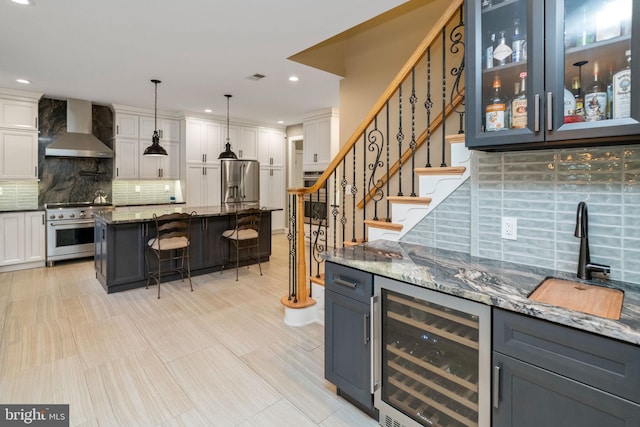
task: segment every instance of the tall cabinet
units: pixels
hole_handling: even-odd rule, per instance
[[[513,0],[469,1],[465,3],[467,48],[466,59],[467,112],[466,116],[467,146],[478,149],[543,148],[584,144],[602,144],[637,140],[640,130],[640,85],[631,85],[631,81],[640,81],[640,69],[628,58],[640,58],[640,44],[631,42],[633,33],[640,31],[640,14],[634,0],[596,0],[589,2],[578,0]]]
[[[327,109],[316,112],[303,120],[303,131],[304,135],[303,146],[303,171],[324,171],[329,165],[334,156],[337,154],[339,147],[339,118],[337,110],[333,109]]]
[[[285,208],[286,191],[284,167],[285,161],[285,135],[283,131],[277,129],[263,128],[258,129],[258,158],[260,165],[260,197],[261,205],[271,207]],[[284,211],[274,211],[272,214],[272,231],[284,230]]]

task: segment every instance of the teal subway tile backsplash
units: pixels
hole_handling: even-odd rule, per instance
[[[584,200],[588,206],[591,261],[611,265],[611,278],[640,284],[640,150],[634,146],[620,146],[502,153],[472,152],[471,178],[404,237],[402,241],[412,241],[414,235],[428,236],[419,244],[465,251],[478,256],[572,272],[576,271],[579,243],[579,239],[574,236],[577,203]],[[517,218],[517,241],[501,239],[501,218],[505,216]],[[468,221],[457,219],[467,217]]]

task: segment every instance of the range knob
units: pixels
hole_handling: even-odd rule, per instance
[[[69,217],[71,218],[75,218],[75,214],[73,213],[71,213]]]
[[[86,214],[84,210],[82,210],[81,212],[80,210],[79,216],[82,218],[86,217]]]
[[[54,219],[56,218],[55,214],[51,214],[49,218],[53,220]]]
[[[63,214],[59,214],[58,217],[58,219],[63,219],[64,217],[64,215]]]

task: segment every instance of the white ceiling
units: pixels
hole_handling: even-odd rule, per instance
[[[163,81],[158,87],[158,106],[160,110],[198,112],[210,107],[217,116],[226,116],[226,93],[232,94],[230,109],[231,118],[276,124],[279,119],[286,125],[300,123],[307,113],[329,107],[338,107],[339,77],[286,59],[291,56],[401,4],[407,0],[48,0],[35,0],[35,6],[20,6],[8,0],[0,0],[0,87],[41,92],[52,98],[79,98],[106,105],[113,104],[153,108],[154,96],[153,77]],[[267,75],[257,82],[247,78],[256,73]],[[31,80],[30,86],[16,83],[17,77]],[[297,75],[301,80],[295,84],[288,81],[289,75]]]

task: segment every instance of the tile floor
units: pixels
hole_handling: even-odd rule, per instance
[[[264,276],[259,277],[257,265],[241,269],[238,283],[233,270],[194,277],[194,293],[189,292],[187,284],[177,281],[162,285],[162,298],[157,301],[155,288],[133,290],[107,295],[95,278],[92,261],[61,262],[55,266],[0,274],[0,403],[70,403],[70,426],[87,426],[374,426],[378,424],[335,394],[335,387],[323,378],[323,326],[318,324],[295,328],[283,324],[283,308],[278,300],[287,293],[287,241],[284,235],[274,235],[272,260],[263,265]]]

